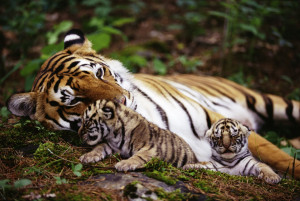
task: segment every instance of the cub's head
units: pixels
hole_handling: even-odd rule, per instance
[[[118,117],[117,119],[116,109],[118,106],[118,104],[114,102],[105,100],[99,100],[89,105],[84,112],[82,116],[82,123],[80,128],[78,132],[81,137],[82,135],[82,139],[89,145],[94,145],[105,139],[109,138],[110,136],[114,131],[116,124]]]
[[[243,153],[248,150],[248,137],[250,134],[250,130],[239,122],[235,120],[226,118],[220,120],[213,124],[211,128],[206,132],[205,137],[209,142],[212,148],[213,156],[222,160],[228,160],[232,159],[237,156],[241,155]]]
[[[122,80],[119,75],[128,73],[120,62],[106,58],[96,54],[95,50],[91,49],[91,43],[88,41],[80,30],[71,30],[66,35],[64,39],[64,50],[57,53],[45,61],[35,79],[31,92],[15,94],[10,97],[7,103],[8,109],[14,114],[18,116],[28,116],[32,119],[40,121],[44,125],[49,128],[57,130],[69,130],[78,131],[81,124],[81,115],[88,105],[100,99],[106,99],[124,103],[129,92],[125,90],[119,85]]]

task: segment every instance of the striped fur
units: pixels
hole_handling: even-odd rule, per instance
[[[36,77],[31,92],[15,94],[9,98],[7,106],[12,113],[19,116],[28,116],[43,123],[46,127],[58,130],[70,130],[77,131],[81,125],[81,115],[88,105],[100,99],[113,100],[122,103],[141,114],[149,121],[153,122],[161,128],[170,130],[183,138],[190,146],[199,160],[207,161],[211,154],[211,148],[201,140],[212,124],[224,117],[236,119],[255,131],[264,123],[288,122],[299,125],[300,119],[300,105],[298,101],[286,100],[277,96],[266,94],[261,94],[225,79],[216,77],[189,75],[177,75],[161,77],[152,75],[138,74],[130,74],[120,62],[99,55],[91,48],[91,44],[79,30],[72,30],[65,36],[65,49],[57,53],[45,61]],[[278,170],[285,171],[289,168],[291,173],[293,158],[289,156],[257,134],[249,136],[249,148],[254,155],[260,158]],[[300,162],[296,161],[295,176],[300,178]]]
[[[87,144],[96,146],[92,151],[80,157],[80,161],[86,163],[97,162],[114,153],[120,153],[122,157],[128,158],[117,163],[115,166],[117,170],[122,171],[134,170],[139,168],[143,168],[145,164],[155,157],[170,163],[177,167],[181,167],[187,164],[197,162],[196,157],[192,150],[184,140],[168,130],[160,128],[147,120],[139,114],[126,106],[111,101],[99,100],[87,107],[83,114],[83,122],[81,127],[79,130],[79,134]]]
[[[203,162],[192,164],[188,164],[184,166],[185,169],[194,168],[204,168],[231,174],[233,175],[256,176],[261,179],[263,179],[268,183],[275,184],[273,183],[278,183],[281,179],[269,166],[263,163],[258,161],[253,157],[248,148],[248,137],[250,134],[250,130],[239,122],[235,120],[226,118],[220,120],[213,124],[211,128],[207,131],[205,137],[209,142],[212,148],[212,159],[208,162]]]

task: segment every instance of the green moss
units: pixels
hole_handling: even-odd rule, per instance
[[[157,188],[155,191],[155,192],[159,198],[163,200],[174,201],[188,200],[193,197],[192,196],[190,193],[180,193],[182,192],[178,189],[174,190],[176,191],[171,192],[167,192],[165,191],[161,188]]]
[[[87,173],[84,173],[88,176],[90,176],[96,174],[110,174],[115,172],[112,170],[105,170],[99,169],[96,167],[92,169],[85,172]]]
[[[144,174],[149,177],[156,179],[160,181],[162,181],[169,185],[174,185],[177,181],[178,180],[170,176],[166,173],[164,172],[160,172],[156,170],[155,170],[151,172],[145,172]]]
[[[190,181],[190,178],[184,175],[180,175],[176,178],[182,181]]]
[[[175,169],[175,167],[174,167],[170,164],[157,158],[152,158],[145,166],[146,169],[152,171],[154,170],[161,171],[161,172],[166,170],[169,169]]]
[[[216,171],[204,169],[194,169],[189,170],[182,171],[186,176],[190,176],[193,177],[205,174],[205,175],[213,177],[218,177],[226,181],[228,180],[235,181],[251,183],[254,183],[254,178],[249,176],[250,177],[246,176],[231,175],[229,174]]]
[[[296,191],[296,190],[300,191],[300,180],[288,179],[282,179],[280,183],[278,185],[282,186],[283,187],[292,193]]]
[[[32,154],[35,150],[38,145],[42,142],[51,141],[57,143],[63,141],[67,141],[73,144],[77,145],[81,144],[80,140],[76,133],[68,131],[52,131],[48,130],[41,125],[38,121],[34,121],[26,119],[21,119],[20,121],[8,129],[2,128],[0,130],[0,142],[1,140],[0,148],[12,147],[15,149],[19,149],[25,152],[25,154]]]
[[[69,162],[61,158],[58,158],[65,154],[72,149],[71,147],[65,144],[61,143],[56,144],[52,142],[45,142],[47,143],[40,144],[40,145],[33,155],[35,160],[38,161],[39,166],[43,166],[43,168],[47,168],[52,170],[56,172],[60,172],[63,167],[67,165],[70,165]],[[76,160],[76,157],[75,159],[73,155],[71,159],[72,160]]]
[[[156,158],[154,158],[146,164],[145,167],[147,170],[144,174],[149,177],[162,181],[169,185],[174,185],[177,181],[176,177],[175,177],[174,173],[178,172],[178,169],[174,167],[170,164],[166,162]]]
[[[207,181],[203,180],[197,180],[193,185],[198,188],[199,188],[208,193],[216,192],[216,187],[211,184],[210,185]]]
[[[73,193],[72,191],[72,193],[68,192],[63,192],[65,193],[58,193],[56,196],[55,200],[58,201],[64,201],[68,200],[77,201],[92,201],[96,199],[92,197],[84,194],[80,192]]]
[[[45,142],[47,143],[40,144],[37,150],[35,151],[34,155],[35,159],[40,160],[46,157],[50,157],[54,155],[52,154],[60,155],[61,153],[66,151],[66,150],[70,147],[59,144],[55,144],[52,142]]]

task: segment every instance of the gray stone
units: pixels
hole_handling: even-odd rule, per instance
[[[157,200],[158,198],[155,192],[156,188],[161,188],[168,192],[172,192],[179,188],[182,193],[189,193],[193,195],[193,198],[190,200],[205,200],[205,196],[201,194],[195,192],[191,192],[185,185],[183,181],[179,181],[174,185],[168,185],[165,183],[146,176],[139,172],[130,172],[126,173],[122,173],[102,174],[92,177],[90,181],[83,183],[91,184],[100,187],[104,189],[114,190],[119,193],[119,196],[124,196],[124,189],[126,192],[127,199],[135,201],[139,201],[146,200],[145,198],[149,198],[153,200]]]

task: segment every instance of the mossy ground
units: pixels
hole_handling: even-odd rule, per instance
[[[120,198],[114,191],[91,185],[84,183],[87,179],[99,174],[116,172],[113,167],[116,162],[121,159],[119,155],[112,156],[98,163],[91,165],[80,165],[79,157],[91,149],[90,147],[83,147],[76,133],[63,131],[57,132],[50,131],[42,127],[39,123],[27,120],[17,120],[16,123],[0,123],[0,200],[20,200],[25,199],[32,200],[36,199],[45,200],[119,200]],[[141,171],[146,175],[162,181],[170,185],[174,184],[178,181],[183,181],[187,188],[196,193],[201,193],[206,195],[208,199],[225,200],[223,199],[242,200],[292,200],[299,196],[300,188],[300,182],[292,179],[284,179],[277,185],[270,185],[261,180],[251,177],[232,176],[216,172],[204,170],[183,170],[175,168],[164,162],[155,159],[148,163],[145,169]],[[168,193],[158,188],[156,194],[163,200],[187,200],[193,197],[188,193],[182,193],[178,192]],[[26,179],[31,183],[25,183],[18,187],[13,186],[20,179]]]

